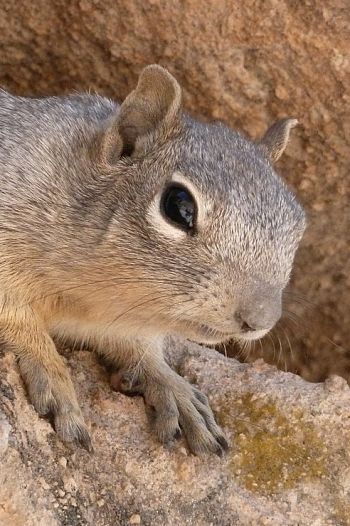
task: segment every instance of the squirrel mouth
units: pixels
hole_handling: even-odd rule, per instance
[[[208,344],[215,344],[224,342],[229,340],[233,338],[233,334],[215,329],[207,325],[198,323],[191,322],[187,325],[190,331],[190,336],[187,338],[197,343]]]
[[[187,326],[189,330],[189,333],[186,338],[200,344],[214,345],[227,342],[231,340],[243,343],[250,341],[258,340],[264,337],[269,331],[269,329],[264,329],[247,333],[242,333],[226,332],[213,328],[208,325],[194,322],[189,322]]]

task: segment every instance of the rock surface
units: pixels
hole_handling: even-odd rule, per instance
[[[288,115],[300,119],[300,127],[293,132],[293,141],[279,166],[308,209],[310,226],[297,260],[294,283],[308,301],[296,297],[289,308],[303,320],[285,324],[275,332],[275,346],[279,347],[278,338],[282,339],[283,357],[278,361],[268,339],[264,344],[265,354],[281,366],[298,371],[308,379],[317,380],[333,372],[350,377],[349,329],[350,325],[350,270],[349,265],[350,221],[349,207],[350,191],[349,171],[350,149],[350,13],[348,0],[332,0],[300,2],[268,0],[264,2],[199,1],[183,2],[176,0],[169,2],[134,0],[80,0],[74,3],[63,0],[22,0],[20,10],[16,0],[0,0],[0,40],[1,52],[0,84],[19,94],[43,95],[90,89],[120,99],[133,87],[142,66],[156,62],[168,67],[183,85],[186,108],[199,116],[218,119],[258,137],[274,119]],[[293,349],[293,356],[289,351],[289,338]],[[259,355],[259,347],[252,355]]]
[[[231,447],[225,458],[211,457],[200,458],[190,455],[183,440],[166,449],[156,442],[149,426],[142,399],[138,397],[130,398],[111,391],[105,373],[88,351],[64,352],[72,374],[85,417],[90,427],[95,449],[94,454],[65,446],[57,438],[47,420],[39,418],[28,402],[12,353],[5,354],[0,359],[0,526],[121,526],[135,524],[154,526],[196,525],[207,526],[262,525],[337,526],[350,524],[350,389],[343,378],[333,376],[323,384],[311,384],[290,373],[283,373],[259,361],[253,365],[243,364],[192,344],[171,342],[170,349],[171,360],[179,371],[208,394],[218,419],[226,431]]]

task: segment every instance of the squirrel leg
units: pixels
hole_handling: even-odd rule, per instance
[[[34,311],[29,307],[19,307],[7,310],[3,306],[0,318],[0,335],[2,340],[13,349],[17,357],[20,371],[27,388],[30,399],[35,408],[40,415],[53,414],[55,430],[64,442],[74,442],[78,443],[88,450],[92,450],[90,437],[80,409],[69,373],[62,359],[58,353],[52,339],[42,326]]]
[[[111,349],[103,353],[110,364],[113,360],[118,368],[118,372],[112,374],[111,381],[112,385],[115,389],[128,395],[142,394],[147,405],[151,407],[154,415],[153,424],[157,437],[161,442],[166,443],[178,438],[182,432],[185,436],[192,452],[199,454],[213,452],[221,455],[228,446],[222,431],[216,422],[206,396],[171,369],[164,359],[162,349],[162,341],[146,342],[138,340],[134,342],[121,341],[116,350]]]

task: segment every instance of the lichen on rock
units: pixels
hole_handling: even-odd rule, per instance
[[[312,423],[305,421],[305,415],[300,411],[289,411],[288,416],[280,410],[272,400],[256,399],[253,393],[246,393],[237,400],[230,396],[219,403],[223,409],[219,414],[219,421],[226,427],[230,427],[234,432],[234,451],[231,455],[231,464],[232,474],[239,477],[247,489],[264,494],[270,494],[293,488],[300,482],[327,476],[327,460],[324,454],[323,446]]]
[[[331,389],[321,384],[311,384],[292,374],[279,372],[270,366],[259,364],[245,365],[193,344],[171,340],[168,347],[168,358],[176,369],[207,393],[218,419],[223,426],[230,442],[230,451],[222,458],[211,456],[200,458],[189,453],[184,439],[166,448],[156,442],[141,397],[130,398],[112,391],[106,373],[88,351],[64,351],[85,417],[89,425],[94,445],[94,454],[62,444],[54,432],[48,420],[39,417],[29,403],[12,354],[5,354],[0,360],[0,381],[8,388],[0,392],[0,406],[11,428],[6,451],[0,459],[0,525],[83,526],[129,525],[131,520],[147,526],[164,526],[200,524],[204,526],[263,524],[308,526],[314,523],[334,525],[347,524],[348,467],[350,456],[350,388],[333,379]]]

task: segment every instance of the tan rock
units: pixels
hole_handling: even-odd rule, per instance
[[[129,522],[129,524],[141,524],[141,518],[139,514],[134,514],[130,517]]]
[[[61,457],[58,462],[64,469],[67,467],[67,459],[65,457]]]
[[[11,428],[5,415],[0,411],[0,457],[5,453],[8,447],[9,437],[10,432]]]
[[[288,526],[318,524],[334,526],[347,523],[349,516],[350,390],[343,381],[333,377],[331,390],[322,385],[307,383],[299,377],[267,366],[263,368],[237,362],[195,345],[172,341],[169,346],[169,358],[183,374],[193,379],[210,398],[218,419],[225,429],[231,448],[224,458],[209,456],[202,458],[182,454],[186,444],[183,439],[171,448],[164,448],[156,442],[147,419],[142,399],[117,396],[110,388],[106,375],[90,353],[77,350],[67,357],[85,418],[91,426],[95,452],[91,454],[62,444],[46,421],[38,416],[28,403],[13,359],[8,355],[0,359],[0,385],[7,385],[7,391],[0,390],[0,408],[6,408],[8,421],[14,432],[0,463],[0,525],[50,526],[66,524],[70,526],[95,526],[141,524],[156,526],[195,525],[209,526],[266,524]],[[101,398],[110,402],[109,412],[100,412],[93,399],[98,388]],[[70,465],[63,471],[59,461],[64,456]],[[81,371],[86,375],[83,383],[79,381]]]

